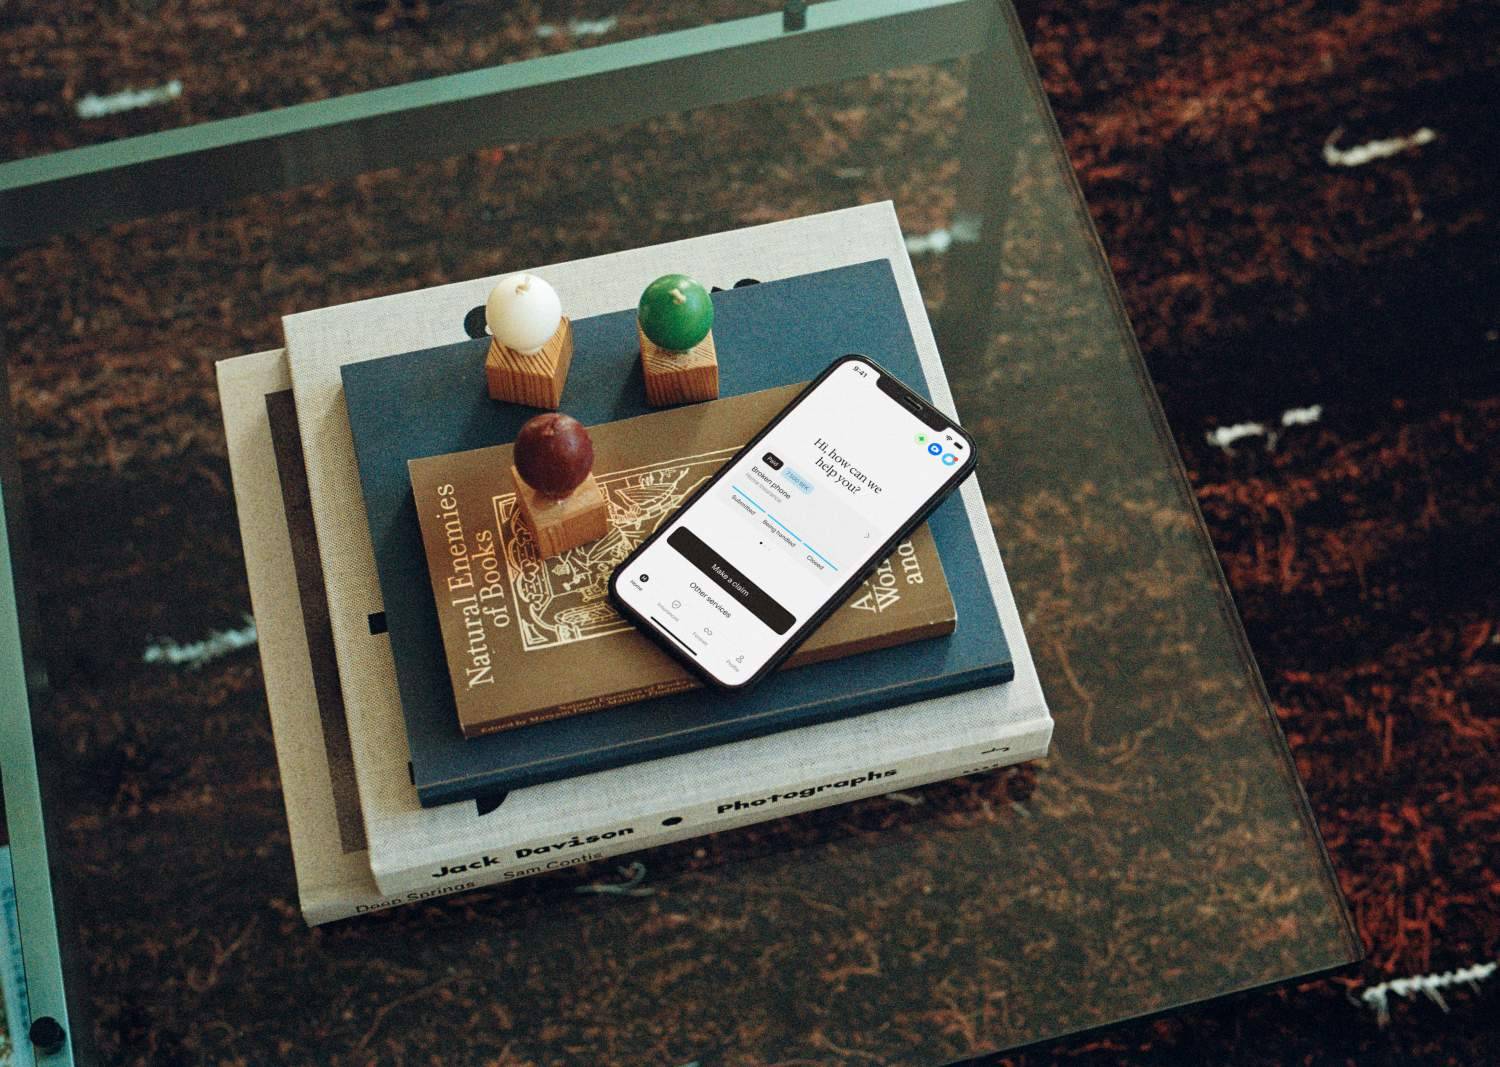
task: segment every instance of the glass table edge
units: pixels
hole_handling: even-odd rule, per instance
[[[787,29],[780,11],[444,75],[8,161],[0,161],[0,247],[21,246],[56,235],[191,208],[209,207],[242,198],[460,154],[499,143],[528,142],[603,126],[617,126],[677,110],[689,110],[904,66],[955,58],[982,48],[995,22],[994,0],[839,0],[810,6],[802,29]],[[693,99],[657,99],[633,90],[669,70],[695,87]],[[187,165],[197,165],[208,179],[185,185],[176,178]],[[517,127],[497,132],[492,117],[503,111]],[[754,65],[756,55],[773,62]]]
[[[15,487],[0,480],[0,783],[3,787],[6,818],[29,1015],[29,1022],[51,1017],[66,1035],[61,1048],[48,1054],[36,1049],[37,1063],[49,1066],[74,1064],[71,1023],[49,856],[41,782],[32,726],[33,707],[28,686],[11,540],[15,508],[6,506],[6,494]],[[17,1032],[11,1039],[18,1044],[29,1037]],[[0,409],[8,411],[8,394]]]
[[[1021,72],[1038,102],[1052,150],[1050,155],[1067,190],[1077,225],[1083,230],[1096,275],[1104,289],[1141,398],[1151,420],[1154,435],[1168,462],[1170,477],[1181,501],[1190,509],[1199,560],[1213,580],[1217,605],[1222,619],[1230,631],[1241,667],[1252,683],[1254,695],[1266,717],[1264,724],[1276,749],[1281,776],[1295,793],[1300,821],[1316,848],[1325,887],[1336,905],[1349,957],[1330,966],[1343,968],[1364,958],[1365,951],[1283,731],[1231,594],[1223,568],[1213,548],[1212,539],[1153,384],[1102,243],[1087,206],[1076,174],[1068,160],[1065,142],[1029,51],[1018,57]],[[1007,24],[1012,41],[1025,45],[1025,35],[1010,0],[994,0]]]
[[[1018,1052],[1043,1053],[1096,1037],[1125,1026],[1133,1026],[1156,1020],[1168,1020],[1205,1007],[1218,1008],[1257,994],[1272,992],[1306,982],[1338,976],[1354,968],[1364,960],[1366,954],[1362,947],[1353,958],[1262,982],[1252,982],[1242,986],[1232,987],[1198,1000],[1185,1000],[1135,1014],[1127,1014],[1077,1030],[1041,1037],[1015,1045],[997,1047],[957,1060],[949,1061],[942,1067],[979,1067],[992,1057],[1010,1055]]]

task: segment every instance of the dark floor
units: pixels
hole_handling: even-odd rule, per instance
[[[1496,1059],[1495,985],[1452,991],[1447,1014],[1430,1001],[1395,999],[1388,1027],[1344,998],[1386,980],[1500,958],[1500,783],[1500,570],[1493,564],[1500,514],[1500,190],[1491,160],[1500,87],[1500,7],[1461,1],[1047,3],[1020,6],[1040,71],[1369,958],[1353,973],[1074,1040],[1014,1062],[1480,1063]],[[570,138],[540,149],[539,168],[560,177],[555,202],[581,204],[576,232],[540,237],[515,228],[490,249],[454,228],[476,224],[454,200],[477,189],[503,202],[516,172],[501,149],[424,168],[421,192],[395,173],[93,235],[57,239],[8,257],[0,291],[28,484],[49,486],[42,514],[73,522],[104,511],[141,516],[137,529],[108,528],[113,538],[148,537],[151,522],[170,517],[185,595],[172,603],[109,605],[131,622],[86,653],[60,649],[59,677],[88,676],[138,652],[134,632],[191,636],[233,623],[243,576],[196,571],[193,544],[215,559],[234,557],[233,531],[222,521],[225,471],[211,360],[275,344],[282,312],[496,271],[506,262],[545,260],[555,240],[576,256],[613,247],[581,189],[629,184],[590,143]],[[149,127],[148,111],[76,136],[61,105],[90,87],[156,83],[162,71],[218,81],[225,114],[315,94],[355,59],[398,80],[531,48],[531,23],[592,16],[583,4],[541,4],[464,51],[411,46],[428,19],[476,18],[474,4],[377,6],[355,19],[328,5],[306,21],[315,58],[252,77],[181,26],[211,18],[183,4],[130,5],[102,38],[85,18],[32,21],[0,2],[0,45],[16,72],[0,114],[7,157]],[[827,136],[922,145],[951,127],[960,81],[942,71],[901,84],[907,107],[888,131],[881,114],[834,113]],[[818,191],[756,160],[752,144],[732,182],[778,206],[703,204],[646,228],[669,237],[694,230],[693,211],[745,224],[826,206]],[[128,783],[192,770],[131,764],[152,757],[116,708],[96,707],[96,729],[117,751],[115,811],[143,802]],[[895,162],[870,185],[899,202],[908,233],[943,226],[945,200],[924,209],[908,190],[921,176]],[[232,671],[171,682],[208,704],[258,684],[244,662]],[[1338,151],[1427,129],[1431,140],[1357,166],[1341,165]],[[148,1063],[156,1040],[126,1014],[112,1019],[114,1051]],[[120,473],[169,461],[180,499],[168,500]],[[212,32],[243,41],[294,23],[223,15]],[[80,542],[60,553],[73,572],[131,566]],[[621,134],[613,158],[637,157],[681,119]],[[624,8],[618,33],[633,35],[656,25]],[[54,626],[75,623],[85,607],[52,605]],[[96,64],[110,76],[56,75]],[[724,12],[699,4],[687,22]],[[327,277],[304,264],[337,261]],[[153,18],[181,32],[153,33]]]

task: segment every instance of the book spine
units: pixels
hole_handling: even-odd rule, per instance
[[[559,718],[605,710],[614,707],[701,688],[701,684],[690,678],[683,678],[639,687],[580,700],[562,703],[496,719],[461,721],[460,726],[465,737],[471,739]]]
[[[741,735],[721,727],[711,734],[705,732],[698,743],[686,747],[671,734],[626,746],[615,746],[598,752],[532,763],[527,768],[477,774],[416,786],[420,802],[424,808],[474,800],[477,796],[520,789],[568,777],[612,769],[629,763],[642,762],[793,728],[824,723],[841,718],[934,699],[954,693],[1009,682],[1014,678],[1014,666],[1009,661],[932,678],[915,679],[877,692],[815,700],[795,709],[796,719],[763,720],[760,729]]]
[[[472,739],[555,719],[593,712],[700,688],[702,684],[691,678],[682,678],[600,695],[586,699],[561,703],[495,719],[461,721],[460,726],[465,737]],[[805,645],[778,669],[785,670],[827,662],[850,655],[888,649],[909,643],[949,635],[956,627],[951,617],[933,620],[919,620],[905,626],[870,635],[854,642],[808,649]]]
[[[622,816],[608,825],[579,826],[568,832],[537,839],[494,840],[442,859],[404,865],[388,864],[372,871],[383,894],[393,897],[433,890],[456,882],[483,885],[505,882],[780,817],[1007,766],[1045,755],[1051,734],[1050,720],[1041,725],[1032,719],[1018,732],[936,753],[883,763],[877,762],[765,789],[751,794],[730,792],[689,806]]]
[[[441,887],[412,890],[403,893],[387,894],[376,891],[373,886],[366,890],[331,887],[324,887],[304,893],[300,900],[301,913],[307,926],[316,926],[386,910],[406,904],[435,900],[479,887],[483,883],[477,880],[462,880]]]

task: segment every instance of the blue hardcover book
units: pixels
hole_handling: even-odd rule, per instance
[[[745,694],[691,691],[465,740],[458,718],[407,467],[409,460],[510,442],[534,410],[489,400],[482,370],[489,341],[481,339],[343,366],[343,380],[412,758],[412,777],[423,806],[460,801],[1010,680],[1014,669],[969,523],[956,493],[930,517],[929,524],[952,593],[958,624],[952,635],[778,673]],[[713,294],[721,396],[734,396],[806,381],[847,351],[867,354],[924,395],[929,394],[889,262],[875,261]],[[562,408],[589,425],[647,414],[633,309],[574,321],[575,354]]]

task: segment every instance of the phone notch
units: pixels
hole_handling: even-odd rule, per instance
[[[945,431],[951,428],[948,420],[923,400],[891,376],[886,374],[880,374],[876,383],[877,387],[936,431]]]

